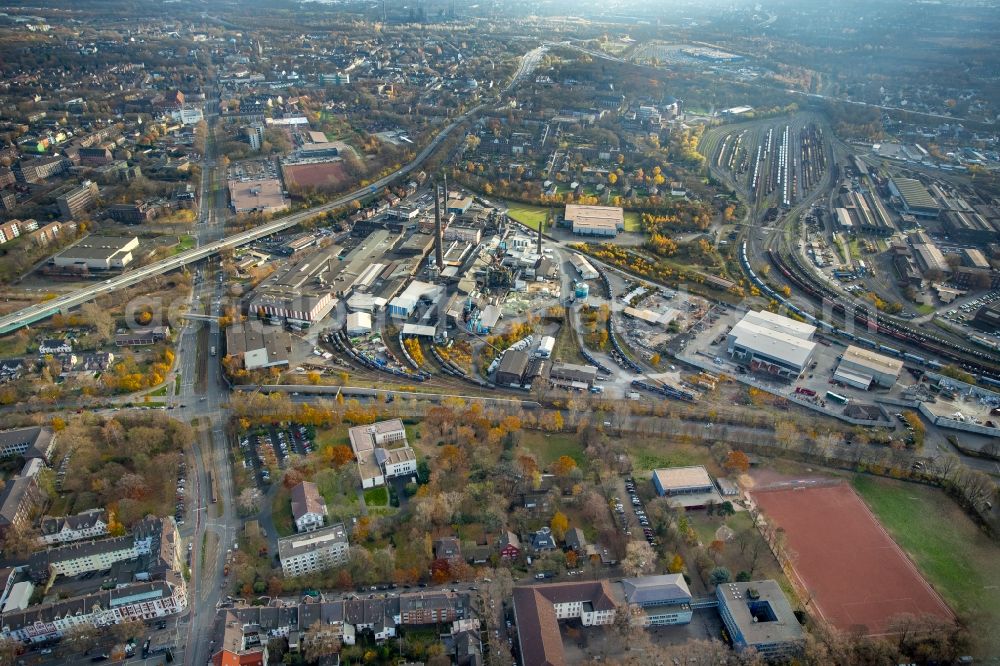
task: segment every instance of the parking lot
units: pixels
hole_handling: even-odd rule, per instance
[[[245,469],[253,471],[253,475],[259,485],[268,485],[272,480],[273,470],[286,468],[291,455],[308,455],[313,451],[315,432],[312,427],[292,423],[285,425],[274,425],[262,426],[251,432],[240,436],[239,444],[243,454],[243,464]]]
[[[641,535],[654,549],[659,543],[647,517],[642,499],[639,495],[635,480],[632,476],[626,476],[624,480],[625,500],[617,496],[612,498],[611,503],[615,515],[615,519],[622,529],[626,536],[638,539]]]

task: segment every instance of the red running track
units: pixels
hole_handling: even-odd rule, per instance
[[[891,538],[865,504],[848,484],[840,484],[752,491],[752,496],[769,523],[785,530],[785,550],[789,554],[801,587],[811,594],[814,607],[824,619],[838,629],[875,636],[889,633],[890,620],[898,614],[931,615],[953,621],[954,615],[945,602],[924,579],[903,551]]]

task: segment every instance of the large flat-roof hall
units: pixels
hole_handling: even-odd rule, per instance
[[[754,371],[764,373],[787,379],[796,379],[811,362],[817,345],[811,340],[816,327],[763,310],[758,312],[750,311],[730,331],[727,338],[727,352],[731,358]]]
[[[564,215],[565,225],[570,226],[574,234],[614,237],[624,229],[624,213],[621,207],[594,206],[573,204],[567,204]]]

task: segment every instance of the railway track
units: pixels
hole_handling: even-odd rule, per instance
[[[789,261],[773,250],[767,250],[766,257],[790,284],[844,322],[844,329],[818,318],[775,291],[754,272],[748,261],[745,241],[740,254],[741,264],[751,281],[769,297],[781,302],[793,312],[819,327],[822,331],[879,351],[934,370],[942,369],[942,365],[938,360],[921,356],[887,345],[849,330],[857,323],[872,335],[890,338],[909,347],[916,347],[955,364],[989,385],[1000,386],[1000,364],[996,355],[947,341],[939,336],[914,330],[891,320],[867,307],[856,307],[851,303],[845,303],[843,296],[826,287],[815,283],[792,255]]]

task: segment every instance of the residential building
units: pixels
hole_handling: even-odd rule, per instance
[[[81,271],[122,269],[134,260],[133,251],[139,247],[138,237],[114,237],[91,235],[52,258],[52,262],[56,267],[76,269]]]
[[[562,666],[567,663],[558,624],[560,620],[577,620],[585,627],[612,624],[618,604],[610,584],[604,580],[589,582],[572,582],[516,587],[513,593],[513,606],[523,666]]]
[[[498,545],[500,554],[503,559],[510,560],[516,559],[520,556],[522,547],[518,536],[509,530],[505,530],[498,541]]]
[[[263,123],[254,123],[244,128],[244,131],[251,147],[255,151],[259,151],[264,141],[265,133],[265,127]]]
[[[54,221],[36,230],[31,232],[30,236],[32,240],[41,245],[45,245],[56,240],[67,226],[71,229],[75,228],[75,225],[66,225],[58,221]]]
[[[176,528],[172,518],[159,518],[149,517],[137,523],[129,534],[121,536],[89,541],[78,541],[34,553],[27,561],[27,568],[34,581],[45,581],[54,575],[75,576],[93,571],[99,571],[107,569],[117,562],[136,559],[142,556],[160,557],[162,544],[172,545],[177,539]],[[177,556],[168,549],[161,567],[173,568]]]
[[[418,592],[399,595],[399,625],[428,625],[449,623],[463,620],[475,614],[471,596],[468,592],[450,592],[446,590],[427,592]]]
[[[45,516],[39,521],[40,541],[44,544],[49,546],[69,543],[86,539],[94,539],[108,535],[108,517],[105,509],[90,509],[75,515],[58,517]]]
[[[368,488],[384,485],[387,479],[417,473],[417,464],[414,452],[407,442],[405,428],[400,418],[367,425],[352,427],[348,432],[351,446],[357,460],[362,486]]]
[[[169,336],[170,332],[169,326],[154,326],[130,330],[116,334],[115,339],[115,345],[120,347],[127,346],[145,346],[152,345],[165,340]]]
[[[40,157],[32,160],[20,160],[14,165],[13,170],[17,182],[29,184],[35,184],[40,183],[53,176],[62,174],[68,171],[70,165],[68,160],[61,156]]]
[[[567,204],[564,213],[564,223],[572,228],[573,234],[612,237],[616,236],[619,232],[624,230],[624,215],[622,207],[592,206],[573,204]]]
[[[109,207],[108,212],[109,217],[114,220],[126,224],[140,224],[149,222],[153,220],[157,212],[157,208],[145,202],[140,201],[132,204],[115,204]]]
[[[667,574],[625,579],[621,580],[625,601],[642,609],[641,623],[645,626],[658,626],[680,624],[686,624],[691,621],[693,613],[691,606],[692,595],[682,574]]]
[[[0,244],[6,243],[20,236],[21,234],[21,221],[15,219],[0,224]]]
[[[531,547],[533,552],[538,552],[555,550],[557,547],[556,539],[551,530],[548,526],[544,526],[532,534],[531,541]]]
[[[897,380],[903,365],[903,361],[852,345],[847,347],[834,374],[834,380],[862,390],[868,390],[873,384],[883,388],[891,388]]]
[[[98,189],[96,183],[89,181],[84,181],[81,185],[60,196],[56,200],[59,208],[62,215],[65,220],[70,221],[74,220],[88,209],[95,203],[98,193]]]
[[[221,640],[217,644],[211,657],[211,663],[215,666],[266,666],[268,662],[268,648],[269,636],[263,632],[261,625],[245,623],[232,611],[224,610],[225,616],[223,620],[224,627]]]
[[[345,526],[341,522],[328,527],[279,539],[278,543],[279,557],[283,573],[287,577],[294,577],[314,573],[346,564],[348,560],[349,544]]]
[[[28,643],[49,641],[61,638],[74,626],[90,625],[103,629],[112,625],[134,620],[145,621],[182,613],[187,607],[186,587],[164,580],[162,581],[135,583],[114,589],[31,607],[14,613],[4,613],[0,637]]]
[[[82,166],[100,166],[108,164],[114,161],[112,152],[107,146],[95,146],[91,147],[81,147],[78,151],[79,161]]]
[[[72,344],[69,340],[63,339],[45,339],[39,344],[38,351],[40,355],[69,353],[72,352]]]
[[[721,584],[716,589],[719,613],[735,650],[742,651],[752,648],[767,661],[788,660],[801,654],[804,643],[804,634],[800,624],[777,582],[770,580]]]
[[[44,460],[48,460],[54,446],[54,432],[51,428],[35,426],[31,427],[4,431],[0,431],[0,459],[15,456],[21,456],[25,458],[40,458]]]
[[[10,528],[20,529],[27,525],[31,516],[31,512],[37,507],[43,498],[39,489],[35,476],[16,476],[7,480],[0,494],[0,536]]]
[[[443,537],[433,541],[432,548],[435,559],[462,561],[462,555],[460,543],[458,539],[454,537]]]
[[[327,507],[315,483],[303,481],[291,489],[291,505],[293,518],[297,532],[310,532],[322,528],[327,514]]]

